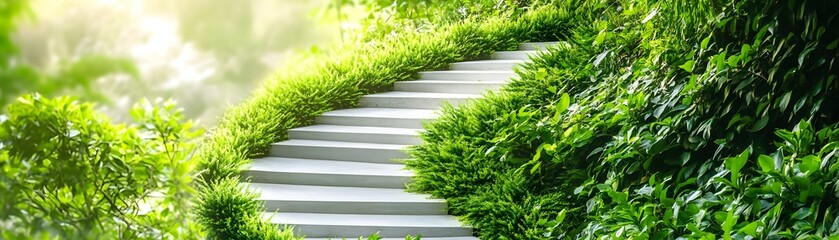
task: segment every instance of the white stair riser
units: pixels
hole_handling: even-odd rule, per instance
[[[276,157],[299,158],[333,160],[384,163],[398,163],[394,160],[409,158],[403,150],[381,149],[347,148],[339,147],[304,146],[286,145],[281,145],[273,144],[270,149],[269,156]]]
[[[567,44],[563,42],[540,42],[538,43],[520,43],[518,49],[520,50],[527,51],[540,50],[544,50],[548,48],[549,47],[558,45],[563,44]]]
[[[442,98],[431,98],[409,97],[374,97],[366,96],[361,98],[359,105],[361,107],[390,108],[401,108],[424,109],[439,109],[446,102],[447,102],[453,105],[458,105],[468,100],[464,98],[450,98],[446,99]]]
[[[505,60],[529,60],[531,55],[533,55],[537,53],[534,51],[502,51],[500,52],[496,52],[492,54],[492,59]]]
[[[439,71],[435,72],[425,72],[421,73],[421,80],[443,80],[466,81],[507,81],[514,76],[515,76],[515,72],[505,72],[501,73],[489,72],[458,72]]]
[[[506,83],[500,82],[495,83],[491,82],[481,82],[473,84],[471,83],[467,84],[463,83],[443,83],[435,82],[429,83],[421,81],[404,81],[404,82],[395,82],[395,90],[398,91],[423,92],[448,93],[475,94],[480,94],[486,91],[499,89]]]
[[[432,228],[424,227],[380,227],[358,226],[331,226],[315,225],[295,224],[294,229],[297,235],[304,235],[308,237],[316,237],[325,238],[337,236],[369,236],[380,231],[380,237],[386,237],[403,238],[408,235],[421,235],[424,237],[441,237],[464,236],[472,236],[471,229],[460,227],[436,227]]]
[[[422,143],[421,137],[414,135],[390,134],[364,133],[334,132],[297,130],[293,129],[288,131],[290,139],[307,139],[316,140],[339,141],[355,142],[374,143],[418,145]]]
[[[402,118],[398,119],[392,118],[359,117],[334,116],[321,116],[316,119],[315,123],[320,124],[340,125],[351,126],[363,126],[384,127],[407,128],[422,128],[422,122],[430,120],[428,119],[416,119]]]
[[[468,62],[454,63],[450,65],[450,70],[511,70],[515,67],[523,63],[523,62]]]
[[[478,238],[474,237],[449,237],[433,238],[429,238],[423,237],[422,240],[479,240]],[[334,238],[306,238],[303,240],[337,240],[341,239],[354,240],[359,238],[357,237],[338,237]],[[399,238],[382,238],[378,240],[406,240],[404,239],[406,238],[403,237]],[[368,240],[367,238],[363,238],[364,240]]]
[[[243,174],[251,178],[251,182],[256,183],[290,184],[327,186],[357,187],[404,189],[406,185],[411,182],[410,177],[396,176],[382,176],[360,175],[338,174],[304,173],[248,171]]]
[[[446,204],[442,202],[340,202],[304,201],[277,200],[263,201],[267,211],[295,212],[306,213],[354,214],[369,214],[406,215],[442,215],[446,214]]]

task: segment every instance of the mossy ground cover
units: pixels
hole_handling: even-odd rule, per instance
[[[570,13],[567,46],[554,47],[517,71],[520,77],[500,92],[459,108],[446,108],[440,120],[428,125],[422,137],[426,143],[411,151],[416,160],[407,163],[418,175],[410,189],[448,199],[451,213],[462,216],[483,239],[537,239],[554,238],[617,239],[750,239],[812,239],[835,238],[839,231],[839,130],[837,126],[839,87],[837,67],[839,32],[828,30],[838,25],[830,1],[622,1],[559,2],[559,7]]]
[[[254,158],[264,156],[270,144],[287,139],[287,129],[312,124],[315,117],[330,110],[354,107],[362,95],[392,89],[392,82],[416,79],[418,71],[444,69],[451,63],[466,60],[483,58],[498,50],[514,50],[519,42],[556,40],[564,37],[571,14],[555,7],[540,7],[514,17],[493,17],[480,21],[468,21],[440,28],[432,32],[404,32],[395,37],[385,39],[377,44],[370,44],[336,56],[320,56],[311,66],[300,66],[298,71],[279,73],[276,78],[268,80],[260,90],[242,104],[231,108],[201,146],[198,155],[203,161],[200,167],[202,184],[198,208],[199,218],[211,239],[293,239],[289,231],[276,231],[277,227],[260,219],[263,208],[255,199],[255,195],[246,191],[240,184],[240,171]]]

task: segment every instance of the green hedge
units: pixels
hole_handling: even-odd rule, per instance
[[[200,201],[200,219],[212,239],[285,239],[287,235],[273,230],[270,224],[258,219],[263,207],[255,203],[253,195],[246,193],[242,187],[232,183],[240,181],[240,170],[249,163],[251,158],[264,156],[270,144],[287,139],[287,129],[312,124],[315,117],[327,111],[355,106],[362,95],[389,90],[394,82],[415,79],[420,71],[440,69],[445,69],[449,63],[486,57],[495,50],[514,50],[519,42],[556,40],[564,37],[571,14],[552,7],[541,7],[512,20],[499,17],[481,22],[467,22],[444,27],[439,31],[424,33],[403,33],[378,44],[365,46],[338,56],[323,56],[312,66],[300,67],[301,71],[283,73],[268,82],[244,103],[229,110],[200,148],[203,187]]]
[[[838,24],[829,1],[629,1],[596,1],[564,5],[575,13],[568,46],[552,49],[518,71],[520,77],[501,92],[459,108],[446,108],[441,119],[427,126],[423,137],[425,144],[414,149],[408,166],[418,172],[416,182],[409,188],[448,199],[450,209],[473,225],[482,239],[538,239],[551,238],[620,239],[672,238],[709,239],[820,239],[839,234],[839,110],[839,72],[837,68],[839,32],[827,30]]]

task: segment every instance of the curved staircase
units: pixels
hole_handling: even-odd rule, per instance
[[[378,232],[384,238],[404,239],[406,235],[420,235],[429,240],[474,240],[471,229],[447,214],[445,201],[422,194],[408,193],[403,190],[413,174],[396,160],[409,158],[404,151],[408,146],[422,143],[418,135],[422,127],[421,122],[436,118],[436,111],[444,101],[455,105],[469,99],[480,98],[483,91],[498,89],[514,75],[513,67],[527,60],[531,54],[551,43],[527,43],[519,45],[519,51],[497,52],[488,60],[453,63],[448,71],[422,72],[420,80],[395,83],[395,91],[363,96],[358,108],[332,111],[317,118],[316,125],[289,130],[289,140],[273,144],[268,157],[254,160],[252,166],[244,174],[251,178],[251,187],[261,194],[259,199],[264,202],[267,210],[265,214],[274,223],[294,226],[297,233],[311,239],[355,239]]]

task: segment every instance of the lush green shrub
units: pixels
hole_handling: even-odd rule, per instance
[[[446,109],[444,116],[422,135],[426,143],[412,152],[417,160],[408,164],[419,173],[413,189],[448,198],[452,212],[465,216],[484,239],[536,239],[548,237],[587,238],[819,238],[839,234],[837,222],[837,146],[836,140],[839,88],[836,69],[838,33],[825,30],[837,24],[828,1],[697,1],[601,1],[567,6],[575,11],[576,22],[568,40],[570,46],[553,48],[522,69],[519,80],[512,82],[501,96],[516,96],[501,100],[493,96],[458,109]],[[525,214],[531,208],[539,208],[538,214]]]
[[[566,34],[568,13],[556,8],[548,7],[535,10],[514,20],[499,18],[479,22],[471,21],[452,25],[431,33],[407,33],[372,44],[361,47],[337,56],[323,56],[311,66],[301,66],[298,71],[279,73],[275,79],[270,80],[251,98],[228,111],[218,126],[202,145],[200,150],[203,187],[200,203],[201,209],[230,212],[258,212],[264,210],[258,205],[248,205],[248,210],[220,203],[237,199],[252,199],[251,195],[231,195],[228,190],[241,186],[219,187],[231,179],[238,179],[242,167],[249,162],[249,158],[263,156],[271,143],[286,139],[288,129],[311,124],[316,116],[327,111],[355,106],[362,95],[392,89],[392,82],[415,79],[419,71],[441,69],[454,62],[485,57],[495,50],[510,50],[515,48],[519,42],[555,40]],[[216,224],[228,221],[225,216],[212,215],[210,211],[201,211],[202,220],[212,237],[246,238],[259,234],[239,230],[244,229],[254,230],[263,228],[244,228],[242,224],[249,224],[245,219],[230,220],[236,224]]]
[[[0,116],[0,209],[0,239],[26,239],[38,236],[68,239],[187,239],[200,238],[199,226],[192,222],[189,197],[195,193],[192,187],[193,171],[198,161],[190,157],[194,145],[192,141],[200,132],[193,130],[191,123],[181,123],[182,113],[168,102],[157,108],[145,101],[131,109],[131,114],[138,122],[137,126],[114,125],[103,115],[95,112],[91,104],[80,104],[69,98],[46,99],[36,95],[29,95],[8,106],[6,113]]]

